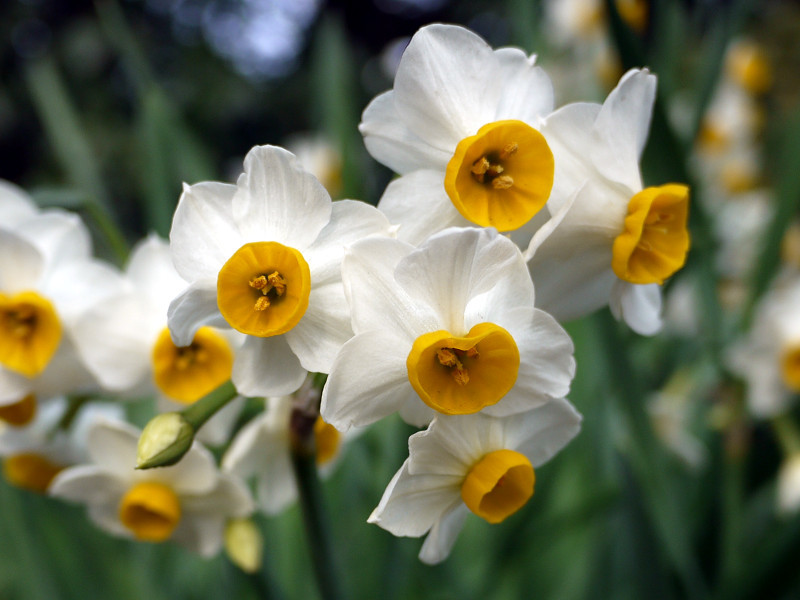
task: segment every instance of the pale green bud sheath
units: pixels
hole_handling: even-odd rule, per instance
[[[180,412],[164,413],[156,416],[146,425],[139,439],[136,469],[145,469],[172,465],[178,462],[190,448],[197,432],[202,425],[237,395],[235,387],[230,380]]]

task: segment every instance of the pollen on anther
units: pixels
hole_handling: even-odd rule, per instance
[[[260,275],[260,276],[253,279],[249,281],[249,285],[253,288],[259,290],[263,290],[267,287],[268,283],[267,279],[264,275]]]
[[[440,364],[446,367],[451,367],[462,366],[456,355],[451,349],[447,348],[441,348],[437,350],[437,357]]]
[[[471,172],[475,175],[480,177],[484,175],[487,171],[490,168],[491,164],[488,159],[484,156],[483,156],[475,162],[471,168]]]
[[[508,175],[501,175],[492,180],[492,185],[494,189],[507,189],[513,186],[514,181],[512,177]]]
[[[275,271],[267,277],[267,282],[271,285],[275,292],[278,296],[282,296],[285,292],[286,288],[286,280],[280,275],[278,271]]]
[[[254,310],[259,311],[264,311],[270,306],[270,302],[267,296],[261,296],[257,298],[257,299],[254,305]]]
[[[468,370],[460,367],[455,367],[451,373],[453,378],[458,385],[466,385],[469,381],[469,375]]]
[[[518,150],[518,144],[515,142],[509,142],[503,149],[499,156],[500,159],[503,160],[507,158]]]

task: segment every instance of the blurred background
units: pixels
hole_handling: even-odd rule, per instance
[[[601,102],[627,67],[647,66],[659,76],[659,95],[642,167],[646,184],[683,181],[692,185],[692,250],[687,267],[665,287],[665,331],[645,339],[619,326],[605,311],[567,326],[576,344],[578,372],[570,398],[585,418],[580,436],[537,474],[537,493],[525,508],[498,527],[470,518],[449,560],[433,568],[417,561],[420,539],[397,539],[365,521],[406,454],[410,428],[393,419],[378,424],[349,447],[342,463],[324,487],[344,590],[352,598],[577,598],[800,598],[800,466],[800,437],[796,430],[796,391],[787,390],[779,411],[753,410],[746,341],[759,321],[759,302],[800,263],[800,229],[796,224],[800,193],[800,3],[783,0],[654,0],[650,2],[583,0],[361,0],[167,0],[107,1],[7,0],[0,7],[0,176],[28,190],[42,206],[62,206],[81,213],[95,234],[96,254],[123,266],[130,246],[153,230],[166,237],[183,181],[236,180],[245,153],[255,144],[280,144],[297,153],[336,198],[356,198],[375,204],[393,175],[367,155],[357,128],[361,112],[373,96],[391,87],[397,63],[411,34],[428,22],[465,24],[495,46],[516,45],[534,54],[554,81],[557,106],[576,100]],[[0,599],[85,599],[316,598],[299,509],[258,521],[266,537],[263,569],[247,576],[221,556],[207,562],[173,546],[137,544],[112,538],[87,523],[83,510],[1,483],[0,488]]]

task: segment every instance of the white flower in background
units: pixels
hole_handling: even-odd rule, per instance
[[[384,215],[365,203],[347,200],[332,203],[327,192],[312,175],[302,170],[292,154],[280,148],[265,146],[253,148],[244,160],[244,172],[235,185],[207,182],[185,187],[174,217],[170,240],[174,267],[190,285],[170,306],[168,320],[173,339],[178,346],[188,345],[201,325],[233,328],[248,336],[234,362],[232,379],[239,393],[253,396],[286,395],[299,388],[308,372],[328,372],[338,349],[352,335],[348,308],[341,280],[340,265],[345,246],[370,235],[388,235],[392,230]]]
[[[3,458],[3,474],[6,480],[16,486],[43,494],[54,477],[65,467],[83,462],[87,459],[85,440],[86,434],[92,423],[99,419],[121,420],[123,416],[122,407],[116,404],[93,402],[82,404],[75,414],[71,415],[72,409],[65,398],[56,398],[41,407],[33,419],[24,426],[16,426],[0,420],[0,454]]]
[[[773,80],[772,65],[764,47],[751,39],[740,38],[733,41],[729,46],[726,52],[724,73],[727,79],[753,95],[761,95],[771,87]]]
[[[784,459],[779,469],[777,479],[777,506],[779,513],[788,516],[797,512],[800,507],[800,454],[795,453],[788,456]]]
[[[800,391],[800,278],[793,272],[777,278],[775,283],[760,299],[750,328],[745,338],[735,343],[726,353],[726,361],[730,369],[745,380],[747,386],[746,399],[748,408],[753,415],[759,418],[771,417],[788,411],[793,399]]]
[[[150,235],[133,249],[125,273],[126,285],[113,300],[97,305],[83,314],[76,332],[95,375],[106,389],[136,398],[157,394],[161,412],[180,410],[203,397],[231,379],[234,357],[243,340],[243,335],[228,329],[222,330],[207,326],[198,329],[190,343],[180,348],[173,343],[167,325],[167,312],[170,302],[186,288],[186,283],[173,267],[168,243],[155,235]],[[199,431],[198,440],[215,445],[225,442],[245,399],[237,398],[220,410]]]
[[[112,534],[149,542],[174,541],[203,556],[213,556],[222,546],[226,522],[230,519],[248,516],[253,510],[252,499],[246,487],[239,479],[218,470],[211,454],[196,443],[177,465],[157,469],[135,470],[139,430],[127,424],[105,421],[94,424],[88,431],[87,444],[91,463],[71,467],[59,473],[49,488],[50,494],[61,499],[87,504],[89,516],[98,526]]]
[[[321,134],[305,133],[297,133],[286,138],[283,145],[286,149],[294,154],[302,167],[316,177],[332,197],[336,197],[341,189],[342,183],[342,158],[340,153],[330,140]]]
[[[518,247],[492,229],[453,228],[432,237],[418,249],[398,240],[373,238],[352,246],[343,263],[343,276],[352,311],[355,337],[345,344],[336,359],[323,392],[321,412],[324,419],[340,430],[366,425],[397,411],[407,422],[420,426],[429,423],[436,413],[468,414],[480,411],[496,416],[518,413],[567,394],[575,369],[572,340],[550,315],[534,308],[534,290]]]
[[[749,277],[760,252],[764,234],[773,218],[775,207],[771,191],[766,188],[744,194],[740,194],[717,208],[714,213],[713,232],[718,244],[715,260],[719,273],[724,277],[741,280]]]
[[[522,51],[511,47],[493,50],[479,36],[461,27],[437,24],[421,28],[412,38],[398,66],[393,89],[376,97],[364,111],[360,128],[367,148],[374,158],[403,176],[389,184],[378,206],[394,223],[401,224],[398,236],[416,245],[433,233],[451,226],[491,226],[503,231],[515,230],[531,220],[547,202],[553,181],[553,156],[539,128],[544,117],[553,110],[553,88],[547,74]]]
[[[378,506],[369,518],[369,522],[377,524],[395,535],[417,537],[428,534],[418,557],[431,565],[447,558],[469,510],[491,523],[499,523],[523,507],[534,493],[535,469],[548,461],[579,432],[581,417],[565,399],[558,399],[520,415],[498,418],[482,416],[438,416],[426,431],[416,433],[409,438],[409,457],[389,484]]]
[[[98,386],[86,366],[76,343],[75,330],[81,315],[95,304],[108,301],[122,286],[120,274],[109,265],[93,258],[89,233],[78,216],[55,209],[31,213],[21,201],[7,228],[0,223],[0,406],[9,406],[21,402],[40,401],[67,393],[92,391]]]
[[[28,219],[36,215],[39,211],[37,206],[31,197],[22,189],[10,182],[0,179],[0,227],[13,228],[17,223]]]
[[[291,461],[290,418],[293,405],[293,396],[267,398],[266,411],[251,420],[237,433],[222,460],[222,469],[246,480],[255,479],[255,489],[256,501],[260,510],[269,515],[278,514],[296,500],[298,491]],[[318,417],[314,427],[317,466],[323,477],[329,475],[337,463],[345,444],[361,432],[353,429],[344,435]]]
[[[655,77],[646,71],[631,70],[625,75],[603,104],[581,103],[566,105],[552,114],[541,128],[555,155],[555,177],[551,211],[558,212],[565,198],[572,198],[571,205],[560,223],[530,259],[531,274],[536,284],[538,305],[561,321],[577,318],[608,304],[617,319],[623,318],[633,330],[643,334],[654,334],[660,327],[660,284],[683,266],[689,245],[687,225],[689,190],[684,184],[670,184],[643,189],[639,166],[639,159],[647,137],[656,83]]]

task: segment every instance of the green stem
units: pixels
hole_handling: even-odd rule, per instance
[[[791,417],[787,415],[781,415],[771,419],[771,424],[778,441],[786,455],[789,456],[800,453],[800,432]]]
[[[228,381],[216,389],[188,407],[181,413],[184,418],[193,428],[196,433],[204,423],[237,396],[237,392],[232,382]]]

